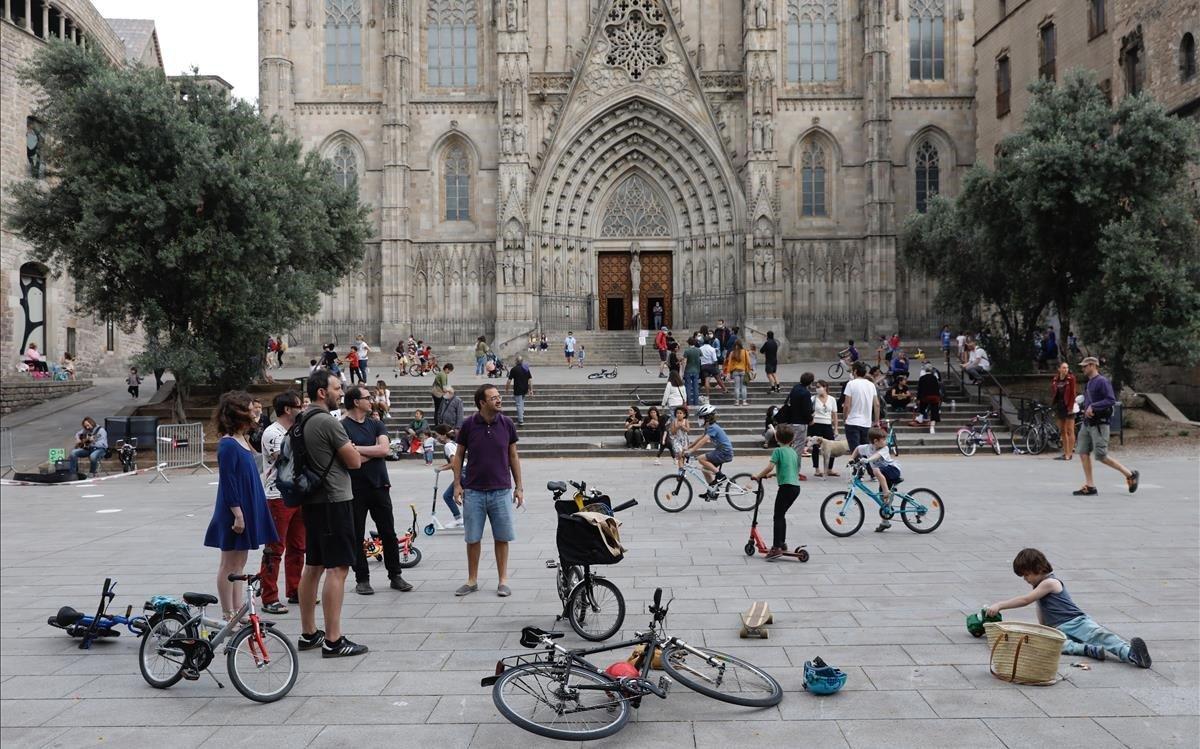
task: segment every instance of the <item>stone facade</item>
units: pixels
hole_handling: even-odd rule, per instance
[[[264,116],[275,117],[306,146],[333,160],[339,180],[355,182],[362,201],[374,207],[375,232],[364,263],[326,300],[318,320],[296,334],[302,343],[360,333],[389,343],[410,333],[445,344],[469,342],[482,333],[504,343],[523,339],[531,330],[648,327],[655,303],[664,305],[664,323],[683,329],[723,318],[794,340],[822,340],[888,332],[931,337],[941,323],[931,315],[929,283],[904,273],[897,262],[897,226],[933,192],[954,194],[975,153],[974,0],[267,0],[260,0],[260,96]]]
[[[126,370],[130,358],[142,348],[140,333],[126,334],[119,327],[75,309],[75,293],[71,278],[54,276],[53,270],[33,261],[26,242],[0,220],[0,343],[4,351],[0,364],[7,379],[31,339],[55,362],[67,350],[75,351],[78,372],[117,376]],[[3,15],[0,27],[0,213],[6,214],[12,183],[30,178],[38,167],[36,150],[37,122],[31,117],[40,92],[19,82],[17,72],[48,40],[64,38],[99,50],[115,64],[124,64],[131,51],[87,0],[3,0]],[[135,59],[161,66],[152,22],[144,22]]]

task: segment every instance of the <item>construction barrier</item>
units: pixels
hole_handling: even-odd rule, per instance
[[[192,474],[202,468],[210,473],[213,471],[204,463],[204,438],[203,423],[198,423],[164,425],[157,427],[155,476],[151,480],[151,484],[160,477],[170,482],[165,473],[167,469],[192,468]]]
[[[15,471],[12,435],[9,427],[0,427],[0,477],[6,476],[11,472]]]

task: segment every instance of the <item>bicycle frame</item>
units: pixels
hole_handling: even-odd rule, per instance
[[[246,627],[254,627],[254,643],[258,649],[257,654],[252,651],[255,661],[265,665],[272,661],[262,631],[264,627],[274,626],[261,620],[254,607],[254,599],[258,594],[258,575],[249,575],[241,576],[231,575],[232,578],[242,578],[246,580],[245,600],[234,617],[227,621],[210,619],[205,614],[207,605],[198,606],[198,612],[186,621],[177,632],[169,638],[159,649],[164,649],[182,633],[186,633],[190,627],[195,627],[201,640],[207,641],[215,653],[218,646],[229,638],[236,632]],[[221,627],[210,636],[208,626]],[[244,615],[249,617],[248,623],[241,622]],[[221,653],[229,651],[227,646]],[[185,635],[182,639],[192,639]],[[194,607],[188,606],[189,610]]]
[[[898,489],[892,487],[893,501],[891,511],[893,516],[908,514],[916,515],[930,512],[928,508],[906,493]],[[860,493],[870,499],[882,510],[887,506],[880,493],[870,488],[858,474],[857,470],[851,477],[847,500],[840,515],[844,515],[850,504],[849,500],[855,498]],[[902,508],[906,499],[911,506],[907,509]],[[895,506],[895,499],[901,500],[899,508]]]

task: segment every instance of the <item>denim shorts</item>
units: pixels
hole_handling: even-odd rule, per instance
[[[464,538],[466,543],[473,544],[481,541],[486,520],[491,522],[493,540],[497,542],[510,542],[515,540],[515,529],[513,519],[513,489],[482,491],[464,488],[462,514],[464,525]]]

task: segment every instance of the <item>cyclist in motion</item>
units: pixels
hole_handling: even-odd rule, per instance
[[[723,428],[718,424],[717,408],[709,403],[698,408],[698,413],[705,431],[687,448],[687,453],[699,455],[698,460],[708,485],[701,498],[706,499],[712,497],[712,485],[724,477],[720,470],[720,465],[731,462],[734,458],[734,450],[731,440]],[[701,449],[711,444],[713,449],[701,454]]]

